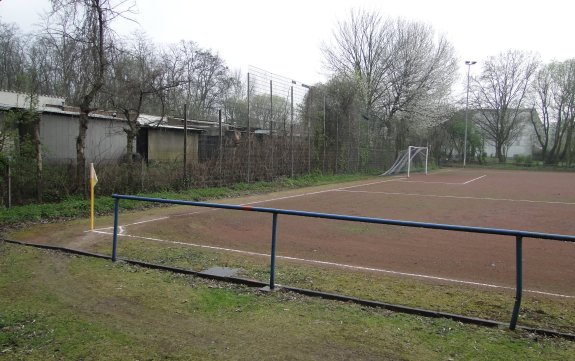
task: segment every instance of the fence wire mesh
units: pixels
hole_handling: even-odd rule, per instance
[[[322,84],[311,85],[249,65],[244,82],[243,94],[236,94],[233,100],[234,108],[230,110],[228,99],[221,102],[222,111],[216,108],[203,119],[191,119],[182,114],[170,114],[164,127],[143,127],[135,140],[134,154],[102,159],[94,149],[87,150],[88,164],[93,161],[101,181],[96,190],[99,195],[114,192],[143,192],[191,187],[221,186],[242,182],[271,181],[283,177],[291,177],[315,173],[333,174],[372,171],[381,172],[391,165],[395,156],[393,145],[385,142],[377,122],[368,119],[359,112],[342,110],[339,103],[342,90]],[[9,176],[5,166],[0,172],[0,195],[4,204],[13,192],[16,205],[35,199],[41,188],[45,200],[57,201],[71,194],[88,192],[76,188],[74,171],[76,162],[74,153],[59,156],[46,149],[43,173],[40,180],[37,170],[30,168],[26,162],[14,165]],[[187,133],[187,149],[181,136],[184,124],[190,124]],[[94,121],[89,128],[95,135],[102,121]],[[102,133],[107,143],[113,142],[107,133]],[[125,141],[122,136],[114,138],[114,142]],[[8,189],[10,181],[15,192]],[[122,150],[126,146],[115,144]],[[90,144],[100,144],[93,139]]]
[[[309,123],[306,118],[305,101],[310,87],[302,83],[266,71],[250,65],[247,80],[248,124],[247,131],[250,135],[248,139],[248,169],[247,180],[256,179],[272,179],[279,176],[292,176],[308,173],[312,170],[311,161]]]

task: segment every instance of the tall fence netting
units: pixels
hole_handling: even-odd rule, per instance
[[[322,85],[311,85],[250,66],[245,81],[247,85],[243,95],[236,102],[243,111],[235,111],[233,118],[228,110],[215,110],[208,118],[200,120],[212,126],[199,137],[197,158],[187,160],[185,165],[183,156],[169,159],[151,161],[137,157],[127,164],[125,157],[117,159],[93,159],[99,178],[97,194],[109,194],[116,192],[150,192],[159,190],[195,187],[222,186],[243,182],[271,181],[283,177],[291,177],[317,173],[330,174],[364,172],[381,172],[388,168],[396,157],[393,145],[386,143],[374,122],[359,115],[351,117],[342,115]],[[55,201],[82,192],[75,188],[74,171],[75,158],[61,159],[51,163],[46,156],[41,183],[43,197],[49,201]],[[36,200],[38,182],[33,181],[38,176],[33,169],[11,168],[12,201],[15,205]],[[5,205],[8,198],[7,173],[3,171],[0,192]],[[179,119],[184,117],[180,114],[172,114]]]

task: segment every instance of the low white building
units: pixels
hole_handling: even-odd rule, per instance
[[[36,100],[31,103],[31,97],[25,94],[0,90],[0,121],[3,121],[6,113],[15,109],[27,109],[34,108],[40,115],[40,141],[42,145],[43,159],[45,163],[58,164],[65,164],[76,163],[76,141],[79,131],[79,108],[66,106],[64,98],[49,96],[37,96]],[[89,116],[85,152],[86,161],[95,163],[118,160],[126,153],[125,120],[117,118],[110,112],[91,112]]]
[[[32,106],[40,115],[40,141],[42,145],[43,161],[48,164],[76,164],[76,142],[79,131],[79,108],[65,105],[64,98],[45,96],[39,96]],[[127,151],[126,120],[112,111],[94,111],[89,113],[85,149],[85,156],[87,163],[104,163],[115,162],[126,156]],[[171,161],[182,157],[184,128],[181,120],[170,120],[161,117],[142,114],[138,120],[142,128],[134,144],[132,155],[136,153],[148,160]],[[0,122],[4,122],[4,117],[10,110],[19,109],[31,109],[30,97],[21,93],[5,91],[0,91]],[[188,121],[187,138],[187,160],[192,161],[198,161],[199,134],[205,133],[208,126],[214,127],[217,123],[203,124],[209,122]]]

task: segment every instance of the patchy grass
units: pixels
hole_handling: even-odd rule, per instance
[[[380,360],[513,360],[574,360],[575,342],[535,336],[526,333],[475,327],[447,320],[429,319],[330,301],[309,298],[286,292],[263,293],[254,289],[133,267],[125,265],[4,244],[0,242],[0,360],[84,359],[125,360],[185,359],[222,360],[272,359],[277,360],[351,359]],[[379,273],[360,272],[278,260],[276,279],[279,284],[338,293],[362,298],[508,322],[513,304],[513,292],[490,290],[387,276]],[[121,237],[118,256],[196,270],[217,266],[241,268],[240,276],[267,282],[269,275],[269,258],[238,255],[199,248],[139,241]],[[46,224],[18,229],[17,238],[110,254],[110,237],[84,233],[86,219],[77,219],[63,224]],[[519,324],[575,333],[575,301],[525,294]],[[153,197],[201,200],[259,193],[330,183],[337,179],[313,176],[308,179],[279,181],[275,183],[240,184],[231,188],[215,188],[183,193],[158,193],[146,195]],[[158,208],[146,211],[150,218],[178,211],[174,208]],[[371,231],[368,226],[347,226],[347,231],[360,234]],[[121,220],[140,219],[134,212],[124,212]],[[131,210],[143,206],[135,202],[122,202]],[[111,224],[111,217],[99,217],[98,224]],[[340,177],[337,181],[360,179]]]
[[[429,281],[418,279],[391,276],[375,272],[355,271],[327,266],[317,266],[281,260],[277,260],[276,283],[284,285],[346,295],[371,300],[495,320],[505,323],[509,322],[514,300],[514,290],[497,290]],[[215,266],[237,268],[242,269],[239,276],[264,282],[269,282],[269,257],[252,257],[200,248],[166,244],[122,238],[119,243],[118,253],[119,257],[140,260],[153,263],[199,271]],[[537,296],[525,293],[523,299],[519,322],[520,325],[575,333],[575,300],[564,298]],[[94,243],[89,249],[95,252],[110,254],[110,242],[100,244]]]
[[[388,275],[383,273],[359,271],[328,266],[321,266],[282,260],[280,258],[276,272],[277,283],[291,286],[336,293],[371,300],[501,321],[509,322],[514,299],[513,291],[491,289]],[[168,243],[160,243],[120,237],[118,253],[120,257],[129,258],[200,271],[213,266],[224,266],[242,269],[240,276],[267,282],[269,275],[269,258],[242,255]],[[51,223],[22,228],[12,233],[11,238],[47,244],[59,245],[107,254],[111,253],[111,236],[85,232],[87,219],[77,219],[63,223]],[[520,325],[575,333],[575,300],[555,297],[548,297],[524,293],[519,322]],[[186,237],[182,238],[179,230],[167,227],[151,232],[149,236],[165,239],[183,239],[200,244],[210,244],[209,240],[197,235],[194,228],[190,226]],[[143,219],[141,213],[123,212],[122,223],[152,219],[182,212],[179,207],[147,209]],[[274,185],[266,183],[238,185],[233,195],[269,192]],[[354,234],[372,233],[372,225],[362,224],[352,224],[343,222],[335,226]],[[280,187],[296,187],[312,184],[330,183],[330,179],[310,177],[311,179],[302,178],[301,184],[292,184],[293,179]],[[109,217],[98,217],[98,227],[110,226],[113,220]],[[203,196],[220,194],[221,189],[213,189]],[[159,194],[154,197],[175,198],[170,194]],[[396,232],[398,228],[389,226],[388,233]],[[233,222],[233,215],[226,220]]]
[[[108,261],[67,255],[1,243],[0,251],[0,360],[80,359],[85,360],[152,360],[159,359],[182,360],[198,359],[205,360],[439,360],[569,360],[575,353],[575,343],[559,339],[537,337],[523,333],[465,325],[448,320],[430,319],[359,307],[355,305],[304,297],[283,291],[266,293],[253,289],[119,264],[113,264]]]

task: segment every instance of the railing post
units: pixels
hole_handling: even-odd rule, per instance
[[[522,236],[516,236],[516,293],[514,306],[509,328],[511,330],[515,330],[517,323],[521,304],[522,292]]]
[[[114,207],[114,220],[113,235],[112,256],[112,261],[116,263],[117,255],[117,241],[118,229],[119,207],[119,198],[115,198]]]
[[[269,287],[272,291],[275,287],[275,270],[276,250],[277,228],[277,223],[278,213],[273,213],[272,236],[271,252],[270,269],[270,276]]]

